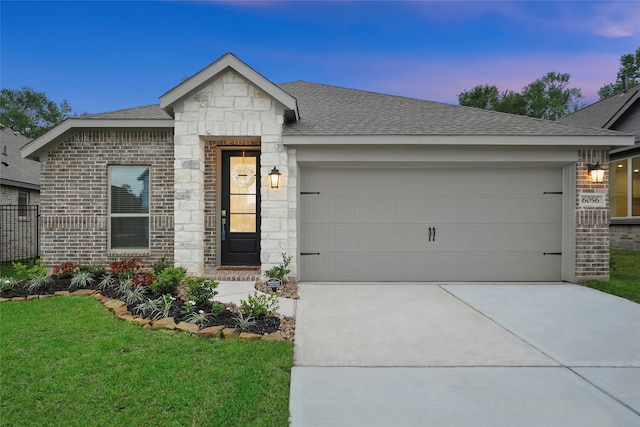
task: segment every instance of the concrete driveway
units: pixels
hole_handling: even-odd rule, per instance
[[[640,426],[640,305],[584,287],[563,283],[527,284],[431,284],[427,283],[349,284],[300,283],[296,315],[295,365],[292,372],[290,406],[292,426],[546,426],[604,427],[609,426]]]

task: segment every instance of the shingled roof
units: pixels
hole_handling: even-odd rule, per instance
[[[527,117],[435,102],[301,81],[278,85],[297,99],[300,113],[299,121],[286,125],[284,135],[497,135],[542,136],[611,136],[612,133],[595,127],[589,128]]]
[[[40,188],[40,162],[22,158],[20,149],[31,140],[20,133],[0,125],[0,160],[9,166],[0,165],[0,184],[16,187],[37,190]]]
[[[101,113],[79,116],[76,118],[81,119],[122,119],[126,120],[133,119],[135,120],[140,119],[160,119],[158,120],[172,119],[173,118],[158,105],[160,104],[150,105],[144,106]]]
[[[558,121],[564,123],[585,126],[590,126],[608,129],[612,128],[615,124],[616,120],[640,97],[640,83],[627,91],[616,94],[599,101],[575,112],[559,119]]]

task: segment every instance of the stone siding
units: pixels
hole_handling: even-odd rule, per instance
[[[610,211],[609,213],[608,173],[605,173],[604,183],[598,184],[592,183],[588,175],[587,164],[599,162],[604,168],[608,167],[608,150],[588,149],[578,151],[579,157],[576,169],[576,242],[575,272],[577,281],[590,279],[603,280],[609,280],[609,258],[610,254],[609,235]],[[605,207],[582,207],[580,203],[581,196],[590,193],[604,193],[606,198]]]
[[[240,146],[239,140],[250,146],[260,143],[261,148],[260,162],[261,166],[261,262],[263,271],[281,262],[281,252],[296,256],[288,247],[289,225],[287,214],[289,203],[286,185],[289,172],[287,154],[282,142],[282,129],[284,121],[284,108],[234,72],[230,71],[192,96],[174,105],[175,124],[175,263],[186,268],[191,274],[203,274],[206,264],[220,263],[214,251],[217,245],[216,220],[218,213],[216,187],[208,187],[217,178],[217,156],[219,146],[230,142],[235,146]],[[282,173],[280,190],[272,190],[268,184],[268,173],[275,165]]]
[[[640,251],[640,225],[626,224],[612,224],[610,227],[610,239],[611,249]]]
[[[174,181],[173,162],[173,132],[169,130],[153,130],[135,131],[116,130],[112,131],[81,131],[73,135],[50,152],[42,168],[41,207],[42,211],[41,252],[47,265],[55,265],[66,261],[84,264],[101,264],[132,257],[140,257],[147,266],[162,258],[172,261],[174,237],[173,230]],[[149,219],[150,249],[141,251],[108,250],[108,231],[109,169],[110,165],[141,165],[150,166],[150,215]]]

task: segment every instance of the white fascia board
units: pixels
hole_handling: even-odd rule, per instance
[[[283,135],[283,144],[287,146],[322,145],[456,145],[479,146],[548,146],[552,147],[573,146],[578,147],[583,146],[600,147],[629,146],[635,144],[633,135],[615,134],[603,136],[548,136],[462,135],[453,136],[449,135],[339,135],[333,136]]]
[[[232,69],[255,86],[267,94],[288,109],[294,112],[297,121],[299,114],[297,106],[297,100],[240,60],[232,54],[228,53],[181,84],[168,91],[160,97],[160,107],[169,112],[173,104],[192,93],[216,78],[228,69]]]
[[[173,119],[68,119],[38,138],[25,145],[21,150],[22,157],[37,160],[63,140],[65,136],[79,129],[111,129],[115,128],[144,129],[173,128],[175,123]]]

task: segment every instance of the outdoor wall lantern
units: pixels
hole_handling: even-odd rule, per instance
[[[598,161],[594,164],[587,164],[587,169],[593,183],[601,183],[605,180],[604,179],[605,168],[600,165]]]
[[[270,184],[272,189],[276,189],[279,188],[279,183],[281,174],[278,169],[274,166],[272,170],[269,174]]]

